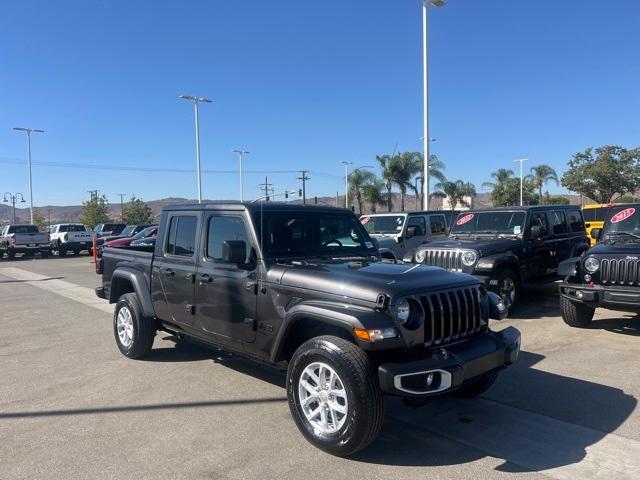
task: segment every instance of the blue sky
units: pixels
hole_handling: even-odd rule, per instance
[[[238,160],[230,151],[241,146],[251,151],[245,163],[248,171],[311,170],[308,195],[332,195],[343,190],[342,159],[357,165],[375,165],[375,154],[421,149],[421,0],[282,0],[269,2],[254,0],[165,1],[27,0],[0,4],[0,190],[28,192],[25,139],[10,129],[16,125],[46,129],[32,141],[34,162],[131,167],[149,169],[192,169],[194,164],[193,107],[177,98],[180,93],[203,95],[215,100],[201,110],[203,169],[235,172]],[[637,31],[640,3],[634,0],[609,2],[585,0],[450,0],[444,9],[432,9],[430,45],[431,135],[437,139],[432,149],[446,164],[446,176],[481,184],[498,167],[516,168],[511,160],[528,156],[530,164],[549,163],[561,172],[572,154],[589,146],[613,143],[635,148],[640,142],[640,37]],[[35,206],[78,203],[88,197],[87,190],[98,189],[115,203],[118,193],[134,194],[145,199],[196,195],[194,173],[182,172],[97,170],[34,165]],[[206,173],[202,179],[206,198],[238,198],[237,173]],[[269,173],[278,191],[298,187],[295,173]],[[265,174],[249,173],[245,183],[246,197],[255,197]]]

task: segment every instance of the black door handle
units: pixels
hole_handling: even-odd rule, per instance
[[[175,274],[175,272],[173,270],[169,269],[162,269],[161,271],[164,275],[169,276],[174,276]]]
[[[214,279],[210,275],[206,274],[202,274],[199,276],[199,280],[200,284],[208,283],[212,283]]]

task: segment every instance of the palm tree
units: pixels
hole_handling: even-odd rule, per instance
[[[446,178],[443,172],[445,165],[434,153],[429,156],[429,161],[428,166],[430,179],[435,179],[441,183],[445,182]],[[414,154],[417,158],[420,164],[420,176],[416,178],[420,181],[421,185],[420,192],[416,191],[415,185],[410,188],[415,191],[417,198],[417,203],[420,204],[420,195],[424,193],[424,177],[422,174],[424,171],[424,155],[420,152],[415,152]]]
[[[381,155],[375,157],[380,166],[381,170],[381,176],[384,183],[384,187],[386,188],[387,192],[386,198],[388,210],[390,213],[392,210],[392,190],[394,182],[393,160],[395,157],[395,155]]]
[[[349,190],[349,197],[356,199],[358,205],[359,213],[362,214],[363,194],[363,190],[364,186],[374,181],[376,176],[372,172],[359,168],[357,168],[349,174],[348,178]]]
[[[505,184],[515,176],[513,170],[501,168],[491,174],[491,178],[495,181],[491,182],[485,182],[482,184],[482,188],[489,188],[494,189]]]
[[[454,210],[458,204],[465,206],[470,207],[470,202],[467,201],[466,197],[476,197],[476,188],[472,183],[459,180],[455,181],[446,181],[437,183],[434,187],[438,190],[432,195],[443,197],[449,199],[450,208]]]
[[[558,177],[556,172],[550,165],[542,164],[537,166],[533,166],[530,171],[532,173],[528,176],[533,183],[538,192],[541,204],[543,199],[542,192],[544,185],[550,181],[555,182],[558,186]]]
[[[385,186],[384,182],[376,178],[372,182],[365,184],[362,189],[362,194],[363,200],[367,203],[371,205],[371,209],[375,214],[377,205],[381,206],[386,204],[387,199],[384,193]]]
[[[405,152],[396,156],[392,162],[392,170],[394,174],[394,182],[400,191],[401,209],[404,213],[405,207],[405,198],[407,189],[416,189],[412,180],[415,176],[421,174],[422,164],[421,159],[419,154],[415,152]]]

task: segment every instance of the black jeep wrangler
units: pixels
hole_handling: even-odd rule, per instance
[[[500,370],[517,360],[521,335],[512,326],[495,333],[489,329],[488,319],[503,319],[507,312],[498,298],[473,277],[432,267],[382,262],[376,246],[352,212],[336,208],[267,203],[224,203],[171,206],[163,210],[155,247],[105,248],[102,286],[95,290],[98,296],[116,304],[113,325],[115,340],[120,351],[129,358],[140,358],[150,352],[157,330],[190,337],[287,370],[287,392],[291,413],[302,434],[315,445],[335,455],[349,455],[367,446],[380,432],[384,416],[383,394],[400,396],[413,404],[449,392],[472,397],[491,387]]]
[[[449,270],[472,274],[500,296],[509,312],[517,302],[522,287],[533,282],[537,284],[557,280],[557,268],[561,261],[581,254],[590,248],[580,208],[576,206],[565,206],[549,205],[502,208],[470,211],[459,214],[451,229],[447,240],[433,242],[418,248],[413,258],[404,258],[405,262],[414,262],[443,267]]]
[[[569,259],[561,263],[558,273],[566,278],[560,286],[560,303],[563,320],[569,325],[575,327],[588,327],[593,318],[596,308],[601,307],[616,310],[640,312],[640,203],[610,208],[603,230],[593,229],[591,235],[599,242],[581,257]]]

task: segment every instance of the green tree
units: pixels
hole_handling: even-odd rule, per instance
[[[467,201],[467,197],[476,197],[476,188],[472,183],[461,180],[457,180],[455,181],[448,181],[440,182],[435,185],[436,190],[433,195],[448,199],[452,210],[456,208],[458,204],[469,207],[471,204]]]
[[[386,196],[384,192],[385,188],[384,182],[376,178],[372,182],[364,185],[362,191],[363,200],[370,205],[371,210],[375,213],[377,209],[377,206],[384,206],[387,201]]]
[[[544,197],[542,197],[542,201],[541,203],[548,205],[568,205],[570,204],[570,200],[566,197],[560,196],[549,196],[548,191]]]
[[[513,170],[501,168],[491,174],[492,182],[484,182],[482,185],[483,188],[490,188],[494,190],[499,187],[503,188],[504,184],[505,184],[510,180],[514,178],[514,174]]]
[[[392,210],[392,203],[393,199],[392,194],[392,190],[394,183],[394,164],[393,160],[395,157],[395,155],[390,155],[386,154],[376,156],[376,161],[380,164],[382,180],[387,191],[386,195],[385,195],[387,203],[388,211],[391,212]]]
[[[559,183],[557,173],[550,165],[542,164],[537,166],[533,166],[530,171],[530,178],[538,192],[539,198],[543,200],[543,192],[542,192],[544,185],[550,181],[554,181],[556,185]]]
[[[38,211],[34,211],[34,222],[33,222],[38,228],[38,229],[42,231],[47,229],[48,225],[46,220],[44,216],[39,212]]]
[[[635,203],[640,202],[640,198],[630,194],[626,194],[614,200],[614,203]]]
[[[634,194],[640,187],[640,148],[628,150],[620,146],[612,145],[607,145],[596,148],[588,148],[584,151],[576,153],[568,163],[569,167],[563,176],[561,182],[564,187],[592,199],[598,203],[608,203],[628,193]]]
[[[491,194],[492,203],[494,207],[507,206],[514,206],[520,204],[520,178],[510,178],[496,184]],[[535,205],[539,203],[539,198],[535,190],[535,186],[533,182],[530,178],[525,178],[523,182],[523,203],[526,205]]]
[[[100,223],[110,222],[108,214],[108,202],[106,196],[102,195],[103,196],[94,196],[91,200],[84,202],[79,217],[79,222],[91,228]]]
[[[122,218],[124,223],[132,225],[150,224],[154,220],[152,211],[145,202],[133,196],[130,200],[123,208]]]
[[[350,173],[348,178],[349,192],[349,198],[355,198],[358,205],[359,213],[362,213],[363,199],[363,188],[368,184],[375,180],[375,176],[372,172],[359,168],[354,170]]]

